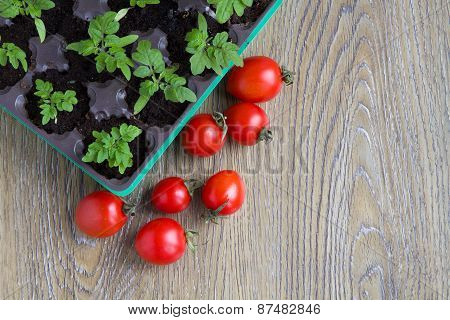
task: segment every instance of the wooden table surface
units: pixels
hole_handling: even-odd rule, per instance
[[[100,186],[3,112],[0,123],[0,298],[103,299],[373,299],[450,299],[449,264],[449,130],[449,1],[312,1],[286,0],[282,8],[246,53],[250,55],[262,54],[274,57],[297,72],[296,84],[265,106],[272,121],[276,138],[273,144],[244,149],[230,142],[219,155],[209,159],[195,159],[184,154],[177,143],[173,144],[133,198],[146,196],[154,181],[170,175],[204,177],[225,168],[238,170],[244,177],[248,190],[245,206],[236,217],[223,221],[217,226],[204,224],[199,217],[204,211],[197,198],[189,211],[176,217],[185,227],[200,231],[200,246],[196,254],[188,254],[177,264],[167,267],[153,267],[141,262],[132,248],[133,240],[139,227],[154,216],[150,209],[141,210],[117,236],[107,240],[90,240],[77,231],[73,222],[74,207],[83,196]],[[220,86],[208,100],[204,110],[221,110],[233,102]]]

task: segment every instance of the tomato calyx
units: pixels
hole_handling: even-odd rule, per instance
[[[216,123],[222,130],[222,140],[224,140],[226,136],[228,131],[228,127],[226,123],[226,118],[222,113],[218,112],[214,112],[212,116]]]
[[[139,200],[136,202],[131,202],[121,198],[122,202],[123,200],[123,205],[122,210],[125,215],[129,216],[134,217],[139,209],[144,207],[148,204],[146,203],[140,203]]]
[[[193,240],[194,239],[197,237],[198,237],[199,233],[196,231],[191,230],[187,230],[185,231],[186,243],[187,245],[190,250],[195,253],[198,246]]]
[[[227,201],[217,208],[218,209],[212,210],[208,210],[208,213],[203,215],[202,216],[206,223],[208,223],[210,222],[214,224],[218,224],[217,219],[220,218],[220,214],[224,208],[228,205],[229,201],[228,199]]]
[[[204,184],[202,181],[194,179],[188,179],[183,181],[191,197],[193,197],[195,190],[196,190],[202,187]]]
[[[281,69],[282,75],[282,79],[286,86],[291,86],[294,82],[294,77],[295,73],[290,71],[284,66],[282,66]]]
[[[263,128],[260,133],[258,137],[258,142],[263,142],[270,143],[272,140],[273,142],[273,134],[271,130],[267,128]]]
[[[124,201],[123,209],[122,209],[125,214],[131,216],[135,216],[137,209],[137,205],[132,204]]]

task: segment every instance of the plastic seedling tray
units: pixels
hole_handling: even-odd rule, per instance
[[[190,104],[184,112],[173,125],[161,128],[149,126],[144,132],[146,136],[146,144],[150,152],[142,164],[132,175],[119,179],[109,179],[98,173],[88,164],[81,161],[85,146],[83,142],[84,137],[76,130],[59,135],[48,133],[31,122],[25,108],[26,100],[25,96],[31,88],[33,74],[36,70],[29,71],[21,81],[13,86],[0,90],[0,107],[22,124],[44,140],[101,185],[115,194],[121,196],[127,196],[136,188],[174,140],[187,123],[197,111],[230,69],[231,65],[220,75],[211,75],[203,77],[190,77],[188,82],[190,88],[196,92],[198,99],[196,103]],[[281,5],[284,0],[274,0],[260,17],[253,23],[245,25],[233,25],[230,29],[230,36],[241,46],[239,52],[241,55],[251,42],[263,28]],[[125,97],[115,97],[123,101]],[[30,40],[30,48],[33,46]],[[0,24],[5,21],[0,20]]]

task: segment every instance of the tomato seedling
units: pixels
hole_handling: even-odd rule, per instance
[[[135,42],[139,37],[132,34],[124,37],[120,37],[116,35],[120,27],[119,21],[126,15],[128,9],[121,9],[118,13],[110,11],[98,16],[89,23],[88,33],[91,38],[78,42],[72,43],[67,46],[67,50],[72,50],[83,56],[89,56],[94,55],[95,59],[97,72],[100,73],[106,70],[110,73],[114,72],[119,68],[128,82],[132,75],[131,68],[134,68],[134,63],[128,55],[125,48]]]
[[[160,182],[156,184],[151,195],[151,203],[159,211],[170,214],[178,213],[186,209],[191,202],[194,191],[203,185],[199,180],[184,180],[178,177],[170,177],[160,181]]]
[[[206,114],[200,114],[193,117],[186,126],[181,134],[181,144],[186,152],[192,155],[200,157],[208,157],[213,155],[220,151],[224,145],[227,132],[227,127],[223,115],[219,113],[215,113],[214,115]]]
[[[202,191],[202,201],[206,208],[209,209],[209,213],[203,217],[208,221],[216,222],[217,217],[231,215],[241,208],[245,200],[245,186],[243,181],[237,172],[230,170],[224,170],[210,177],[205,184]]]
[[[92,193],[81,200],[76,209],[75,218],[75,222],[77,226],[82,232],[91,237],[98,238],[103,238],[111,236],[115,234],[124,226],[128,219],[124,211],[125,202],[120,198],[107,191],[98,191]]]
[[[185,51],[193,55],[190,59],[191,67],[191,71],[193,75],[198,75],[203,73],[207,69],[213,69],[218,75],[222,74],[223,68],[225,68],[229,65],[230,61],[239,66],[243,66],[243,60],[238,54],[239,47],[229,40],[229,34],[226,32],[221,32],[212,37],[209,36],[207,22],[204,16],[200,12],[198,15],[198,27],[188,32],[185,39],[188,43]]]
[[[92,135],[96,140],[88,146],[87,152],[82,159],[83,162],[90,163],[99,163],[107,162],[110,168],[118,168],[119,174],[124,174],[127,169],[133,166],[133,155],[129,144],[137,138],[142,133],[142,129],[132,125],[128,125],[124,123],[117,127],[112,128],[110,132],[100,131],[102,132],[94,131],[93,130]]]
[[[247,102],[258,103],[266,102],[276,97],[282,89],[284,83],[291,86],[293,82],[293,73],[287,71],[284,67],[280,67],[275,61],[267,57],[261,56],[257,56],[244,59],[244,67],[233,67],[227,80],[227,91],[232,95],[240,100]]]
[[[78,103],[78,99],[76,97],[76,92],[72,90],[67,90],[64,92],[58,91],[54,91],[52,83],[38,79],[35,82],[36,92],[34,92],[34,95],[40,98],[38,104],[38,106],[41,110],[40,114],[42,115],[41,123],[44,125],[48,124],[52,119],[56,124],[57,122],[58,112],[72,112],[74,107]]]
[[[153,49],[150,41],[144,40],[139,42],[136,51],[132,55],[133,60],[140,65],[134,72],[134,76],[144,79],[140,85],[139,93],[140,97],[135,104],[134,109],[134,114],[137,114],[143,110],[153,95],[158,91],[163,91],[166,100],[174,102],[184,103],[186,101],[193,102],[197,101],[196,94],[186,86],[188,81],[175,73],[178,67],[176,66],[167,67],[162,54],[158,49]]]
[[[166,265],[174,263],[181,258],[184,254],[187,246],[194,251],[195,246],[192,242],[192,237],[198,233],[191,231],[185,231],[181,225],[173,219],[167,218],[160,218],[151,221],[141,228],[136,237],[135,244],[135,248],[138,254],[143,260],[156,265]]]
[[[12,43],[1,43],[1,36],[0,39],[0,66],[5,67],[9,63],[13,68],[17,70],[19,68],[20,64],[25,72],[28,70],[28,64],[26,58],[26,54],[23,50]]]
[[[256,105],[251,103],[239,103],[228,108],[224,113],[227,123],[229,136],[235,141],[244,146],[251,146],[263,141],[270,142],[272,139],[272,132],[268,129],[270,121],[267,115],[263,109]]]

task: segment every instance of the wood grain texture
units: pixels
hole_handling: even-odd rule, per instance
[[[222,222],[220,226],[206,225],[199,218],[203,210],[197,198],[190,211],[176,218],[186,227],[200,231],[202,245],[196,255],[188,254],[176,265],[163,268],[144,265],[132,250],[133,238],[140,225],[157,215],[145,207],[116,237],[103,241],[87,239],[77,231],[73,223],[74,207],[81,197],[98,188],[96,184],[40,140],[3,113],[0,122],[0,268],[0,298],[101,299],[352,299],[450,299],[449,222],[449,133],[449,1],[388,1],[350,0],[308,1],[287,0],[280,11],[249,49],[247,55],[263,54],[275,57],[297,73],[297,83],[265,107],[273,123],[276,139],[271,145],[243,148],[229,142],[221,154],[211,159],[194,159],[184,154],[177,143],[173,144],[133,198],[146,197],[154,181],[169,175],[205,177],[225,167],[242,172],[248,188],[247,202],[237,217]],[[204,110],[221,110],[234,101],[224,94],[223,85],[208,99]]]

